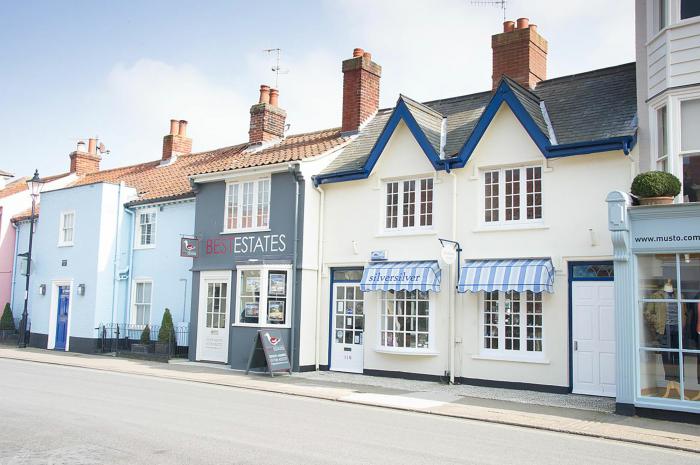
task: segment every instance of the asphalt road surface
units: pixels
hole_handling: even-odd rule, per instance
[[[201,384],[18,361],[0,360],[0,465],[167,464],[403,464],[650,464],[699,465],[700,455],[619,442],[421,414]]]

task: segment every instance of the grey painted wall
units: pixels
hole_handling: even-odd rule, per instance
[[[224,228],[225,182],[207,183],[201,185],[196,197],[195,234],[200,240],[200,254],[193,261],[190,343],[190,359],[195,359],[197,333],[200,271],[215,270],[231,270],[231,296],[227,321],[234,321],[236,286],[236,264],[275,263],[293,264],[295,241],[297,246],[297,264],[301,264],[302,248],[304,183],[299,181],[298,215],[297,229],[295,233],[295,205],[297,184],[294,173],[283,172],[271,175],[270,231],[233,234],[221,234]],[[229,336],[229,363],[233,368],[242,369],[246,366],[256,328],[231,326]],[[295,268],[291,284],[294,288],[292,305],[294,316],[292,327],[295,332],[293,359],[294,366],[298,367],[299,330],[300,312],[301,273]],[[289,351],[291,342],[291,330],[282,329],[284,339]]]

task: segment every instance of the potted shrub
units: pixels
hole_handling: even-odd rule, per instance
[[[132,344],[131,349],[132,352],[141,353],[150,353],[150,329],[149,325],[146,325],[141,333],[140,340],[138,344]]]
[[[156,353],[161,354],[170,354],[172,349],[176,344],[176,339],[172,316],[169,309],[166,308],[162,318],[161,325],[158,334],[158,340],[155,346]]]
[[[676,196],[680,193],[681,188],[681,184],[678,178],[669,173],[661,171],[652,171],[638,174],[633,181],[631,188],[631,193],[639,198],[640,205],[671,204]]]
[[[0,340],[5,340],[8,336],[15,335],[16,329],[12,313],[10,308],[10,304],[6,303],[1,317],[0,318]]]

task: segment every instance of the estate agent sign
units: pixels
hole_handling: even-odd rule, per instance
[[[284,342],[280,331],[273,329],[258,330],[253,342],[246,372],[247,375],[251,368],[266,367],[271,376],[274,376],[274,372],[286,371],[291,375],[291,367]]]

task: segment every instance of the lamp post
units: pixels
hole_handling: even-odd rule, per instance
[[[27,256],[26,282],[25,286],[24,305],[20,327],[20,331],[18,343],[18,347],[25,348],[28,343],[27,331],[28,317],[28,299],[30,279],[32,251],[34,228],[36,202],[43,187],[44,183],[39,176],[38,170],[35,170],[33,178],[26,182],[32,199],[32,205],[30,219],[30,227],[29,244]]]

